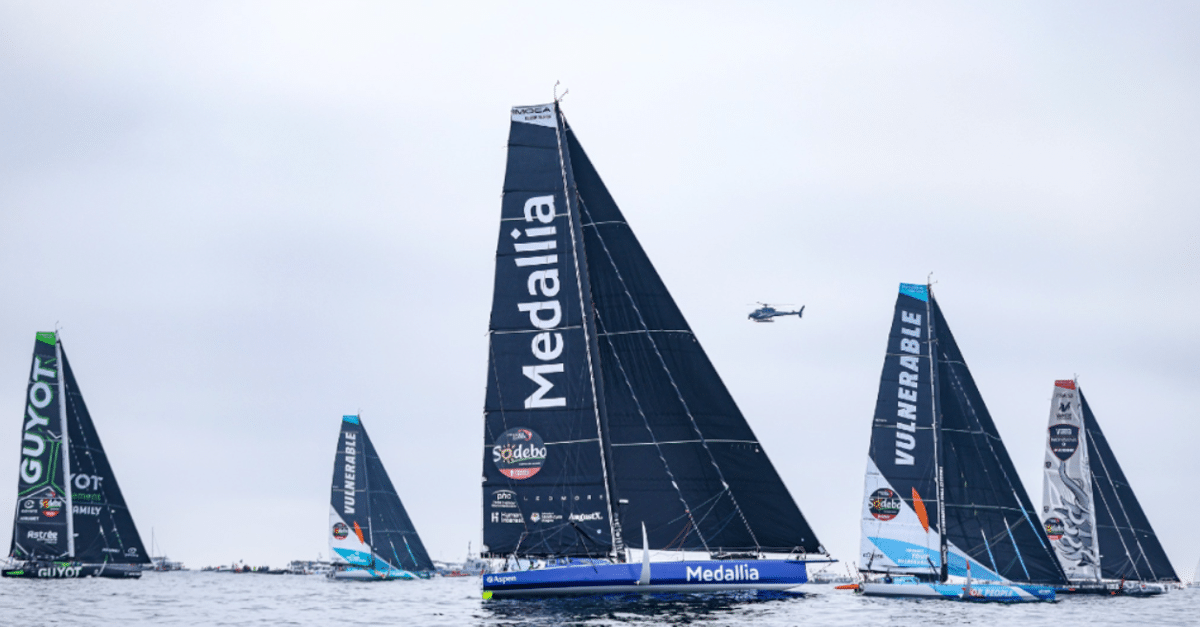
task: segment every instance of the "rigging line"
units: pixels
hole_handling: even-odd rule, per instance
[[[1024,572],[1026,577],[1025,581],[1031,581],[1032,579],[1026,566],[1020,550],[1012,533],[1011,527],[1008,523],[1006,517],[1004,521],[1008,534],[1009,538],[1012,542],[1021,566]]]
[[[1133,526],[1124,507],[1116,486],[1109,471],[1102,455],[1097,454],[1096,456],[1099,461],[1105,477],[1112,488],[1114,497],[1126,521],[1129,525],[1130,531],[1133,531],[1134,541],[1137,542],[1138,550],[1142,552],[1143,559],[1145,554],[1137,537],[1136,531],[1133,530]],[[1103,490],[1095,490],[1099,492],[1114,526],[1121,541],[1127,557],[1133,569],[1136,576],[1141,577],[1138,571],[1137,560],[1134,559],[1126,542],[1120,526],[1115,518],[1114,509],[1108,503]],[[1098,454],[1100,450],[1095,446],[1095,442],[1090,430],[1086,429],[1085,423],[1085,432],[1088,439],[1088,443],[1092,445],[1088,448],[1096,448]],[[1151,576],[1155,576],[1151,567]],[[1097,540],[1099,540],[1098,529],[1097,530]],[[1096,478],[1093,471],[1093,480]]]
[[[678,484],[672,471],[664,456],[640,401],[634,389],[610,336],[606,335],[605,339],[613,352],[614,360],[638,411],[657,451],[658,455],[684,509],[691,524],[695,527],[697,535],[700,539],[706,550],[708,550],[708,544],[692,516],[692,511]],[[595,314],[600,321],[600,315],[598,310]]]
[[[592,341],[586,322],[589,303],[584,302],[583,286],[579,264],[579,257],[582,241],[577,242],[573,216],[571,210],[571,190],[568,183],[562,134],[566,124],[565,119],[558,104],[559,100],[556,95],[554,110],[556,114],[555,130],[563,188],[563,193],[572,245],[572,256],[581,313],[591,393],[597,433],[601,440],[598,444],[606,498],[606,506],[609,516],[610,536],[614,556],[618,553],[623,543],[610,488],[610,477],[604,448],[602,419],[600,413],[595,372],[591,347]],[[593,321],[595,313],[593,306]]]
[[[713,454],[704,441],[704,436],[689,408],[677,383],[655,341],[652,334],[647,334],[647,339],[650,343],[672,386],[703,446],[725,489],[729,494],[732,502],[749,534],[757,547],[761,547],[752,528],[740,507]],[[597,229],[596,235],[614,272],[618,279],[642,328],[648,331],[649,327],[644,318],[609,250],[603,237]],[[585,205],[580,203],[581,211],[590,214]]]
[[[980,530],[988,556],[992,566],[992,571],[999,576],[999,571],[986,534],[982,528]]]
[[[1032,521],[1016,487],[1019,483],[1015,484],[1009,476],[992,442],[992,438],[985,438],[984,441],[993,458],[997,463],[1002,478],[1007,484],[1018,504],[1024,516],[1034,531],[1034,535],[1044,552],[1046,557],[1063,580],[1068,579],[1054,550],[1042,541],[1042,533]],[[953,382],[953,387],[959,392],[958,396],[965,401],[966,409],[982,431],[984,429],[979,415],[965,393],[965,388],[957,371],[952,368],[947,368]],[[1003,447],[1003,442],[997,438],[998,443]],[[1025,568],[1023,557],[1020,564]],[[1011,528],[1008,534],[1012,537]]]

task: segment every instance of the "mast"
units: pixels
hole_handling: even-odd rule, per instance
[[[581,219],[576,221],[576,212],[572,210],[572,190],[567,177],[566,155],[564,151],[562,134],[565,122],[557,99],[554,104],[555,114],[555,129],[568,223],[571,234],[573,263],[583,319],[583,330],[586,347],[585,351],[587,362],[598,437],[597,442],[599,448],[602,474],[605,491],[605,498],[611,537],[611,554],[616,561],[622,561],[623,543],[613,501],[613,480],[609,468],[609,448],[600,405],[602,393],[598,388],[595,361],[599,354],[595,328],[595,313],[592,306],[586,268],[581,273],[580,262],[580,248],[583,244]],[[589,295],[588,303],[584,299],[585,284]]]
[[[63,462],[64,482],[68,548],[68,556],[73,559],[75,555],[74,516],[71,485],[72,481],[70,466],[70,451],[66,409],[65,380],[61,342],[55,334],[56,363],[60,413],[60,420],[62,432],[61,454]]]
[[[948,580],[948,537],[946,527],[946,506],[943,468],[944,464],[943,442],[940,433],[942,424],[936,385],[938,360],[935,350],[937,346],[936,333],[932,306],[933,296],[931,284],[926,283],[928,298],[926,302],[927,330],[930,345],[929,354],[931,369],[930,383],[932,406],[932,430],[935,460],[935,480],[938,509],[939,543],[940,560],[939,579],[943,583]]]
[[[364,444],[362,453],[364,482],[364,496],[366,503],[366,523],[368,527],[367,533],[368,541],[368,547],[371,558],[371,568],[374,569],[376,565],[375,545],[373,535],[374,527],[371,514],[370,471],[369,464],[370,464],[365,444],[365,435],[366,431],[361,422],[361,412],[355,415],[359,418],[359,425],[360,432],[364,434]]]

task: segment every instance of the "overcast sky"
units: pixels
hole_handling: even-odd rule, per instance
[[[548,102],[556,79],[571,91],[562,106],[584,146],[822,542],[839,558],[854,563],[870,425],[898,282],[935,281],[934,290],[1034,503],[1041,504],[1043,447],[1053,381],[1076,374],[1180,576],[1189,577],[1197,560],[1199,359],[1200,6],[1190,2],[804,3],[487,3],[4,2],[0,7],[0,407],[11,417],[0,465],[0,512],[13,511],[24,395],[35,332],[60,326],[71,362],[143,539],[192,567],[238,560],[276,565],[325,553],[329,484],[340,415],[359,412],[433,558],[460,559],[480,541],[482,410],[494,259],[510,106]],[[761,326],[745,319],[755,300],[808,305],[804,317]]]

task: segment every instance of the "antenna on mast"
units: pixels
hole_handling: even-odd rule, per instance
[[[560,97],[557,93],[557,88],[562,82],[557,80],[554,86],[554,101],[557,105],[569,92],[569,88],[565,90]]]

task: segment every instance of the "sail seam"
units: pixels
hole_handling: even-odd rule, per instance
[[[650,442],[634,443],[613,443],[609,446],[618,447],[643,446],[673,444],[690,444],[703,442],[700,440],[687,440],[665,441],[655,441]],[[742,440],[714,439],[705,441],[715,443],[729,443],[752,444],[758,445],[758,441]]]
[[[619,331],[607,332],[598,332],[598,335],[609,336],[621,335],[638,334],[661,333],[678,333],[694,335],[692,331],[688,330],[655,330],[648,329],[644,330]]]

